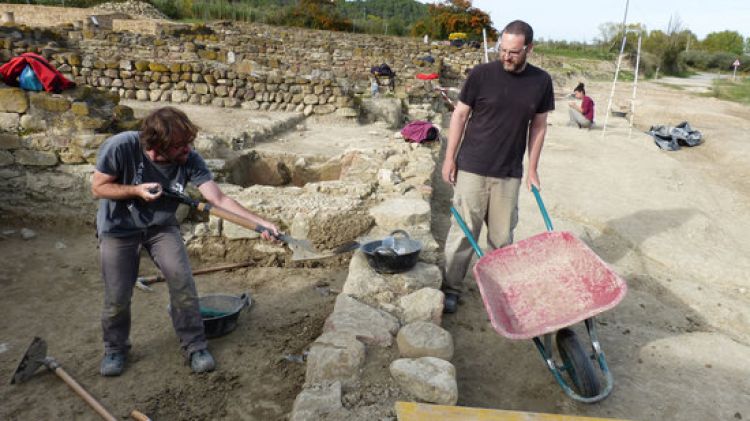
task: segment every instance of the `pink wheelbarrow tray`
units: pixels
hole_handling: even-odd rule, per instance
[[[547,231],[484,255],[462,218],[453,206],[450,210],[480,259],[472,270],[493,327],[502,336],[512,339],[532,339],[549,370],[565,393],[574,400],[585,403],[600,402],[612,392],[613,379],[598,338],[594,316],[617,305],[626,296],[627,284],[583,242],[569,232],[555,232],[538,190],[531,187],[545,222]],[[588,353],[578,340],[578,335],[568,327],[583,321],[592,345]],[[561,363],[557,362],[553,354],[552,338],[554,334]],[[592,360],[596,360],[606,385],[601,387],[600,376],[595,369]]]

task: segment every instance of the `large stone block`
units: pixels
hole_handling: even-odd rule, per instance
[[[29,101],[27,97],[26,92],[19,88],[9,87],[2,87],[0,90],[0,112],[25,113],[28,109],[29,105]]]
[[[58,162],[57,155],[53,152],[49,152],[30,150],[22,149],[14,152],[15,162],[22,165],[35,166],[55,166]]]
[[[424,288],[402,297],[399,301],[399,305],[402,310],[402,323],[410,323],[418,321],[427,321],[440,325],[441,323],[444,304],[444,295],[442,291],[434,288]]]
[[[399,323],[395,317],[387,313],[364,304],[345,294],[340,294],[337,298],[333,313],[327,319],[324,326],[324,332],[335,332],[351,334],[364,343],[388,347],[392,344],[393,335],[398,331]]]
[[[390,373],[401,387],[419,399],[427,402],[445,405],[456,405],[458,398],[458,392],[454,366],[449,362],[438,358],[430,357],[424,357],[415,359],[399,359],[390,364]]]
[[[359,369],[365,361],[365,345],[361,342],[350,332],[327,332],[322,335],[312,344],[307,358],[306,383],[311,384],[339,381],[345,386],[353,385],[359,377]]]
[[[22,145],[19,136],[15,134],[4,133],[0,133],[0,150],[4,150],[17,149],[22,147]]]
[[[371,209],[370,213],[374,218],[377,225],[387,229],[401,229],[422,223],[429,222],[431,217],[431,212],[429,203],[423,199],[415,198],[398,198],[388,200]]]
[[[335,106],[330,104],[325,104],[323,105],[318,105],[314,107],[314,113],[323,115],[324,114],[329,114],[334,112],[335,110]]]
[[[401,358],[410,358],[433,357],[448,360],[452,358],[454,351],[454,346],[452,337],[450,333],[441,327],[429,322],[416,322],[405,325],[399,332],[396,339]]]
[[[0,166],[5,166],[10,165],[14,163],[14,159],[13,154],[7,151],[1,150],[0,151]]]
[[[2,112],[4,113],[0,113],[0,131],[8,132],[12,133],[16,133],[18,130],[20,122],[20,114],[12,112],[10,113],[6,113]]]
[[[398,99],[386,98],[377,98],[373,99],[366,99],[362,101],[362,107],[367,115],[373,120],[381,120],[387,122],[391,128],[401,128],[403,121],[403,117],[401,105],[401,101]]]
[[[47,128],[47,123],[40,115],[34,114],[24,114],[20,119],[20,124],[21,128],[27,132],[36,132],[45,131]]]
[[[45,93],[32,93],[29,95],[30,99],[31,107],[50,112],[58,113],[62,113],[70,109],[71,105],[70,101],[65,98]]]
[[[290,421],[305,421],[318,420],[341,421],[347,420],[350,418],[347,410],[343,408],[341,400],[341,391],[342,387],[340,382],[334,382],[330,384],[312,386],[302,390],[295,400],[293,406]]]

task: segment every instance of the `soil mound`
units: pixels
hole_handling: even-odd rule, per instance
[[[152,19],[167,19],[169,18],[152,5],[145,2],[133,0],[128,0],[124,2],[109,2],[98,5],[92,8],[93,10],[103,12],[114,12],[125,13],[135,17],[144,17]]]

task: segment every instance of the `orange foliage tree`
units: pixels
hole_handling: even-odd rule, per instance
[[[300,0],[295,7],[279,18],[277,23],[284,25],[304,27],[318,29],[344,31],[351,28],[352,24],[350,20],[343,17],[336,11],[335,4],[329,0]]]
[[[436,39],[447,39],[450,33],[457,32],[464,32],[472,39],[482,39],[482,29],[486,28],[488,38],[497,38],[498,32],[493,26],[491,19],[487,13],[478,8],[473,7],[471,0],[445,0],[440,3],[432,4],[428,6],[428,16],[416,23],[412,29],[412,36],[419,36],[427,34]]]

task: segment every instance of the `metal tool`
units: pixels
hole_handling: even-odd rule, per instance
[[[308,240],[301,240],[282,233],[278,234],[274,234],[270,229],[221,207],[195,200],[184,194],[168,188],[162,188],[163,195],[188,205],[202,212],[207,212],[215,216],[260,233],[267,232],[278,240],[286,244],[293,252],[292,261],[307,260],[316,260],[333,256],[336,253],[320,253],[314,249],[312,243]]]
[[[222,271],[251,266],[256,263],[252,261],[245,262],[225,265],[208,268],[199,269],[192,271],[192,275],[198,275]],[[140,289],[147,292],[154,292],[150,285],[155,283],[162,282],[166,280],[162,274],[157,275],[147,276],[137,278],[135,286]]]
[[[113,415],[66,372],[54,358],[47,356],[47,345],[45,341],[39,337],[35,337],[23,357],[11,380],[11,384],[21,383],[27,380],[43,365],[49,370],[54,372],[60,378],[105,420],[112,421],[118,421]]]

